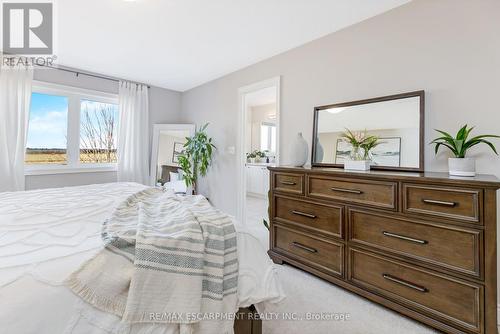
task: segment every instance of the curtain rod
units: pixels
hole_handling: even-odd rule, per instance
[[[58,67],[47,65],[42,65],[36,64],[36,66],[49,68],[51,69],[58,70],[66,72],[73,73],[78,77],[80,75],[84,75],[90,77],[117,82],[117,83],[120,82],[120,79],[108,76],[96,74],[85,72],[63,67]],[[145,84],[140,82],[130,81],[128,82],[130,82],[141,85],[144,85],[151,89],[150,85]],[[123,81],[127,81],[129,80],[125,80]]]

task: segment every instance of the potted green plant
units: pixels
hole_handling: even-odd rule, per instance
[[[261,162],[264,157],[265,159],[265,153],[259,150],[255,150],[254,152],[256,160],[255,158],[256,163],[257,162]]]
[[[255,158],[256,156],[254,152],[250,152],[252,153],[246,153],[247,162],[250,163],[255,163]]]
[[[341,134],[341,139],[352,146],[351,152],[348,158],[344,163],[344,168],[352,170],[370,170],[371,160],[369,156],[370,150],[380,144],[379,138],[375,136],[371,136],[367,135],[366,130],[363,132],[354,132],[346,128],[346,131]]]
[[[471,157],[466,157],[468,150],[479,144],[486,144],[492,149],[494,153],[498,155],[496,148],[491,142],[484,138],[500,138],[500,136],[494,135],[480,135],[469,139],[469,136],[474,128],[475,127],[470,127],[470,129],[467,124],[461,127],[455,136],[453,136],[446,132],[441,130],[434,130],[442,135],[431,142],[431,144],[435,144],[435,154],[437,154],[441,146],[448,148],[455,157],[450,157],[448,161],[449,165],[449,174],[456,176],[475,176],[475,159]]]
[[[208,122],[198,130],[197,129],[192,137],[187,137],[184,146],[184,152],[179,157],[179,164],[184,174],[184,179],[187,187],[193,186],[193,192],[196,193],[196,188],[198,177],[199,175],[204,176],[206,175],[208,168],[211,164],[213,151],[217,148],[212,142],[212,138],[208,137],[206,130],[208,126]]]
[[[371,151],[376,147],[381,144],[384,143],[379,141],[379,137],[377,136],[366,136],[360,146],[363,150],[364,155],[363,156],[363,160],[367,160],[372,161]]]

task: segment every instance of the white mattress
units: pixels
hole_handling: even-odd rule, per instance
[[[95,309],[81,301],[61,283],[73,271],[102,248],[100,232],[102,222],[124,198],[145,187],[134,183],[107,184],[9,193],[0,193],[0,333],[19,334],[27,333],[46,334],[71,333],[76,334],[133,333],[147,333],[138,327],[130,328],[118,318]],[[240,268],[238,295],[240,307],[266,302],[277,302],[283,298],[272,263],[261,244],[240,225],[236,223],[238,234],[238,253]],[[178,333],[176,325],[158,327],[148,333]]]

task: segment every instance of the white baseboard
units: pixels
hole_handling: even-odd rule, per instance
[[[250,192],[247,192],[246,195],[250,197],[262,199],[267,199],[267,194],[262,194]],[[500,305],[499,306],[500,308]]]

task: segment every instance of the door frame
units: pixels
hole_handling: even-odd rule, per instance
[[[246,176],[245,167],[246,163],[245,148],[247,132],[246,129],[246,123],[248,112],[246,97],[249,94],[267,88],[274,87],[276,94],[276,157],[275,161],[277,165],[279,164],[280,152],[280,138],[281,90],[281,76],[277,76],[265,80],[241,87],[238,90],[238,104],[239,108],[238,117],[238,135],[237,164],[238,169],[237,180],[237,218],[242,224],[246,224]]]

